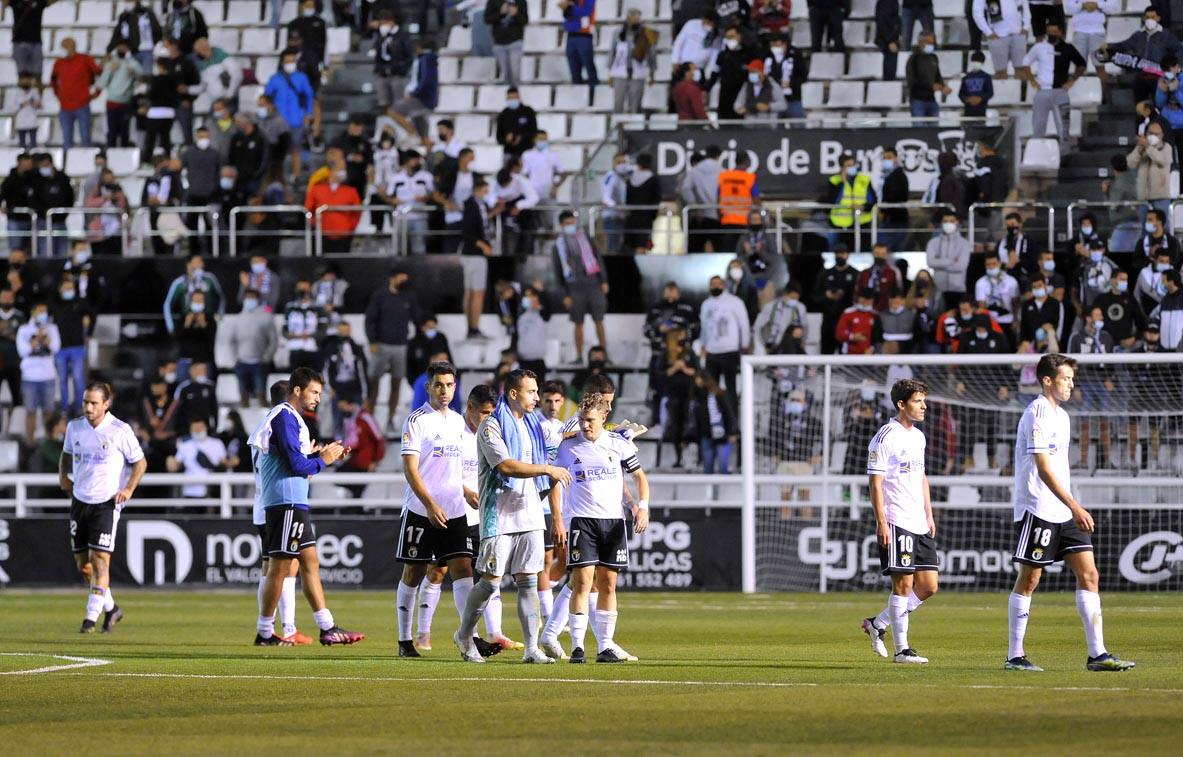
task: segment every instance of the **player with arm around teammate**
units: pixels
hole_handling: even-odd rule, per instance
[[[572,592],[570,610],[572,644],[571,663],[586,662],[584,647],[589,619],[589,599],[594,583],[599,602],[595,618],[598,647],[597,662],[613,663],[636,659],[614,643],[614,634],[618,616],[615,590],[619,571],[628,566],[628,537],[621,507],[624,491],[624,473],[630,473],[635,477],[640,498],[634,515],[636,533],[643,533],[648,527],[648,482],[637,458],[637,450],[631,442],[603,429],[610,407],[603,394],[586,394],[581,402],[579,415],[580,433],[560,443],[555,465],[570,472],[572,481],[567,486],[556,486],[550,495],[553,506],[561,501],[561,509],[568,521],[569,546],[567,562]]]
[[[890,577],[892,587],[887,606],[878,616],[863,620],[862,629],[870,638],[873,652],[887,658],[887,651],[882,639],[888,627],[892,630],[894,649],[893,662],[905,664],[927,664],[928,660],[911,648],[908,639],[909,615],[937,591],[939,562],[934,539],[936,533],[925,466],[926,438],[916,424],[925,421],[928,387],[923,383],[909,378],[894,383],[890,397],[899,414],[882,427],[869,443],[867,471],[870,481],[871,501],[876,520],[876,534],[883,574]]]
[[[130,426],[109,412],[113,394],[111,386],[104,382],[92,382],[83,394],[83,416],[68,423],[59,464],[59,482],[63,491],[70,495],[70,541],[77,568],[89,585],[89,595],[80,633],[93,634],[100,612],[106,612],[101,632],[110,632],[123,616],[110,591],[110,560],[116,545],[117,524],[124,504],[131,498],[147,468],[147,463],[138,441]]]
[[[1135,662],[1123,660],[1108,652],[1104,644],[1099,589],[1099,575],[1095,562],[1091,537],[1095,525],[1092,517],[1071,494],[1069,451],[1071,436],[1070,418],[1062,406],[1072,396],[1077,364],[1075,360],[1062,354],[1043,354],[1035,369],[1042,393],[1031,402],[1020,418],[1015,445],[1014,517],[1018,536],[1014,556],[1020,567],[1008,604],[1009,651],[1004,667],[1008,670],[1043,672],[1026,657],[1024,642],[1032,598],[1045,566],[1062,559],[1076,576],[1076,606],[1083,626],[1088,653],[1086,669],[1092,671],[1122,671],[1135,667]]]

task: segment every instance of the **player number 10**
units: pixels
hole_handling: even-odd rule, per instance
[[[897,539],[899,543],[899,552],[909,552],[913,551],[913,537],[906,535],[900,535]]]

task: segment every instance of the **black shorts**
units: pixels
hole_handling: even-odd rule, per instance
[[[899,574],[910,574],[920,571],[937,571],[940,567],[934,539],[926,534],[916,534],[891,524],[891,540],[888,547],[879,546],[882,575]]]
[[[446,528],[441,529],[432,525],[428,518],[405,508],[401,519],[396,559],[404,563],[435,563],[442,566],[452,559],[463,557],[473,558],[475,543],[471,537],[466,516],[449,519]]]
[[[267,524],[263,527],[264,553],[270,557],[297,557],[302,549],[316,546],[315,530],[308,508],[289,504],[269,507],[265,510]]]
[[[626,524],[623,519],[602,519],[577,517],[572,519],[569,532],[569,549],[567,563],[567,569],[598,565],[620,570],[627,568],[629,559],[628,552]]]
[[[113,499],[102,503],[94,504],[85,503],[72,498],[70,513],[70,537],[71,551],[76,554],[92,550],[109,554],[114,551],[119,514]]]
[[[544,514],[545,527],[544,530],[544,549],[551,552],[554,548],[554,543],[552,525],[553,527],[553,518],[549,511]]]
[[[1020,520],[1015,522],[1016,528],[1016,546],[1014,554],[1015,561],[1034,566],[1045,566],[1064,559],[1066,555],[1076,552],[1093,551],[1090,535],[1081,530],[1073,519],[1060,523],[1053,523],[1037,517],[1027,511]]]

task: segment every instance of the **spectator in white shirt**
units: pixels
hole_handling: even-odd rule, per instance
[[[680,64],[689,62],[695,64],[698,69],[705,70],[722,47],[722,36],[718,31],[719,15],[712,9],[707,9],[700,19],[693,19],[686,22],[675,38],[672,49],[672,66],[676,67]]]
[[[1027,50],[1027,33],[1031,26],[1031,15],[1027,0],[973,0],[973,18],[978,27],[987,38],[997,80],[1007,79],[1009,63],[1014,66],[1016,77],[1021,77],[1021,71]]]
[[[975,285],[975,297],[979,307],[988,309],[995,320],[1002,327],[1008,342],[1008,350],[1013,351],[1015,347],[1013,343],[1013,329],[1020,291],[1017,280],[1004,270],[997,252],[988,252],[985,260],[986,274],[979,278]]]
[[[740,298],[727,291],[724,280],[719,275],[710,279],[709,289],[710,295],[702,304],[700,311],[702,347],[706,356],[706,369],[719,379],[720,384],[726,383],[727,392],[734,406],[738,398],[737,378],[739,370],[741,353],[750,351],[751,341],[751,327],[746,306]]]
[[[622,207],[626,204],[626,198],[628,177],[631,171],[628,155],[622,152],[614,156],[612,169],[605,173],[601,181],[601,201],[604,207],[601,217],[604,234],[604,248],[607,255],[619,252],[623,243],[626,212]]]
[[[55,380],[57,376],[55,358],[61,347],[61,338],[57,326],[49,322],[48,309],[46,303],[37,303],[32,308],[29,321],[18,328],[16,335],[16,347],[20,358],[22,403],[26,411],[26,437],[29,444],[33,441],[39,410],[43,421],[55,409]]]
[[[523,172],[541,199],[545,200],[554,199],[563,176],[562,166],[559,157],[550,148],[547,131],[539,130],[536,134],[534,147],[524,152],[521,157]]]
[[[408,151],[402,155],[401,171],[393,175],[385,189],[384,201],[396,207],[403,216],[408,230],[408,243],[412,254],[420,255],[426,253],[426,236],[428,228],[427,212],[422,207],[430,198],[435,189],[433,176],[423,168],[423,158],[416,151]]]
[[[656,50],[657,32],[642,25],[641,11],[629,8],[625,24],[613,38],[609,59],[609,78],[614,90],[614,113],[640,113],[645,84],[652,81],[656,67]]]
[[[502,253],[521,257],[532,253],[533,237],[531,233],[534,225],[533,213],[532,209],[540,203],[540,197],[533,185],[522,173],[522,162],[520,157],[498,172],[496,185],[494,189],[497,199],[497,205],[494,210],[502,216]]]
[[[459,157],[461,151],[467,147],[466,143],[456,135],[454,123],[451,119],[442,119],[437,124],[437,134],[438,140],[436,144],[437,150],[432,156],[434,166],[442,166],[450,161],[454,163]]]
[[[166,462],[167,470],[172,473],[182,472],[188,474],[206,474],[224,469],[227,455],[225,444],[217,436],[209,436],[207,422],[203,419],[193,419],[189,425],[189,435],[181,438],[178,442],[175,456],[169,457]],[[181,489],[182,496],[186,498],[203,498],[207,496],[208,489],[206,484],[185,484]]]
[[[1064,0],[1064,12],[1072,18],[1073,44],[1088,64],[1094,54],[1105,44],[1106,34],[1107,14],[1120,12],[1120,0]],[[1103,78],[1108,78],[1103,65],[1096,65],[1097,72]]]

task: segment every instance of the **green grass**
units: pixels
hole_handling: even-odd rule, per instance
[[[112,636],[78,636],[85,592],[0,593],[0,652],[43,656],[0,656],[0,672],[66,664],[47,655],[73,655],[110,660],[108,665],[40,674],[0,676],[0,750],[11,755],[89,751],[124,753],[352,753],[498,754],[671,753],[783,754],[788,752],[895,754],[1016,751],[1028,753],[1174,753],[1183,737],[1183,594],[1108,594],[1104,598],[1107,643],[1114,651],[1139,663],[1136,670],[1120,674],[1085,673],[1082,633],[1070,593],[1037,595],[1029,628],[1028,655],[1048,670],[1040,675],[1005,672],[1006,595],[941,593],[912,617],[911,642],[933,661],[925,668],[897,666],[872,656],[857,623],[880,608],[886,596],[866,594],[814,595],[624,594],[618,640],[643,660],[633,665],[523,666],[511,653],[480,666],[459,662],[449,640],[456,621],[448,595],[441,602],[434,635],[437,647],[420,660],[399,660],[393,640],[393,592],[331,592],[331,605],[340,623],[371,636],[355,647],[253,648],[254,594],[116,591],[128,617]],[[506,630],[520,636],[510,590],[506,595]],[[305,633],[313,627],[304,605],[298,615]]]

